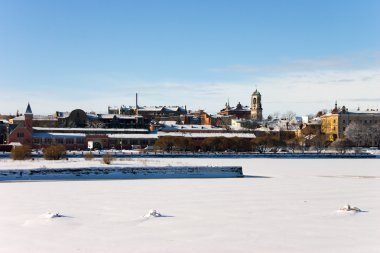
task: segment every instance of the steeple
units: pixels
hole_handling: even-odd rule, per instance
[[[25,127],[29,129],[32,129],[33,123],[33,113],[31,109],[31,107],[28,101],[28,105],[24,115],[25,119]]]
[[[25,114],[33,114],[32,110],[31,109],[30,103],[28,102],[27,108],[25,112]]]
[[[338,114],[339,112],[337,104],[337,99],[335,102],[335,106],[333,110],[330,112],[333,114]]]

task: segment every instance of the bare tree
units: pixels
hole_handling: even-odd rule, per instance
[[[371,138],[370,135],[370,129],[367,127],[363,126],[363,125],[356,122],[351,122],[347,127],[344,133],[345,136],[349,139],[358,147],[362,145],[367,145],[368,140]]]
[[[258,137],[252,140],[252,146],[254,146],[256,151],[258,151],[260,153],[264,153],[269,151],[270,149],[269,141],[268,141],[270,137],[269,135],[263,135],[265,136]]]
[[[341,138],[343,139],[338,139],[334,141],[331,145],[335,150],[341,153],[346,153],[346,151],[354,146],[354,144],[351,140],[346,138]]]
[[[286,143],[288,148],[294,153],[296,152],[294,151],[300,148],[299,139],[299,137],[294,137],[296,138],[289,139]]]
[[[321,134],[316,134],[310,141],[310,145],[315,148],[315,150],[319,153],[327,147],[328,142],[326,136]]]
[[[368,126],[364,132],[364,138],[366,146],[378,146],[379,148],[380,134],[380,124],[373,124],[369,126]]]
[[[288,111],[282,115],[282,118],[284,118],[288,120],[289,122],[295,119],[296,113],[292,111]]]
[[[376,147],[380,148],[380,123],[373,125],[372,129],[373,133],[373,142],[372,146],[378,146]]]

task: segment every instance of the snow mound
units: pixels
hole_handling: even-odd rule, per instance
[[[49,212],[47,213],[42,215],[43,217],[49,219],[58,218],[65,217],[65,216],[57,212],[58,213],[53,212]]]
[[[339,209],[338,212],[348,212],[352,213],[363,212],[362,210],[357,207],[353,206],[350,206],[349,204]]]
[[[163,215],[156,210],[153,209],[151,210],[146,214],[144,216],[145,218],[156,217],[163,217]]]

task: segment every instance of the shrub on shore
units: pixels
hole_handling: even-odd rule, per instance
[[[44,158],[47,160],[58,160],[62,159],[65,155],[66,154],[66,150],[64,146],[63,145],[59,145],[57,146],[51,146],[44,149],[43,152]]]
[[[11,150],[11,155],[13,160],[24,160],[30,158],[31,154],[31,151],[29,147],[27,146],[21,145],[23,146],[17,146],[13,147],[12,152]]]
[[[103,162],[108,165],[111,164],[112,160],[113,160],[113,156],[109,153],[105,153],[107,154],[103,155]]]
[[[84,159],[87,160],[92,160],[94,157],[93,153],[91,152],[84,154]]]

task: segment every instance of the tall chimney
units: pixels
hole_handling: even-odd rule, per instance
[[[138,114],[138,93],[136,93],[136,117]]]

